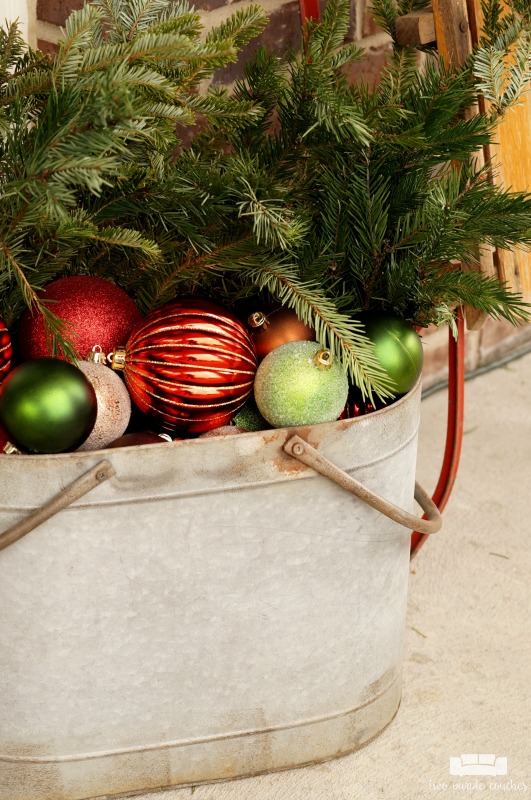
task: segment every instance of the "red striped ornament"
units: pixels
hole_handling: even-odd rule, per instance
[[[13,355],[11,338],[8,330],[2,319],[0,317],[0,383],[11,369],[12,353]]]
[[[136,406],[165,430],[198,433],[227,424],[251,393],[256,369],[256,355],[253,343],[245,328],[235,316],[209,301],[193,298],[172,301],[147,315],[132,332],[125,348],[115,350],[111,357],[113,369],[123,369],[127,387]]]

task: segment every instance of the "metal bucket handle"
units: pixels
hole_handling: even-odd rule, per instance
[[[284,445],[283,451],[332,480],[383,514],[407,528],[428,534],[435,533],[440,529],[442,522],[440,512],[422,487],[416,482],[415,487],[415,498],[425,513],[427,519],[419,518],[403,510],[372,492],[327,459],[314,448],[297,435],[293,435]],[[29,514],[23,519],[0,534],[0,551],[14,543],[60,511],[114,475],[115,471],[111,463],[104,459],[45,504]]]
[[[110,462],[105,460],[100,462],[86,473],[76,480],[45,504],[29,514],[23,519],[0,534],[0,551],[14,543],[60,511],[114,475],[115,471]]]
[[[442,518],[440,512],[427,493],[419,483],[415,481],[415,488],[414,497],[425,513],[426,519],[418,517],[403,510],[371,491],[326,458],[307,442],[298,435],[293,435],[285,443],[283,448],[286,453],[333,481],[378,511],[406,528],[426,534],[436,533],[442,526]]]

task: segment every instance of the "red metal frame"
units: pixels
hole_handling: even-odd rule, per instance
[[[448,407],[446,440],[444,458],[439,478],[432,499],[441,512],[449,500],[455,481],[459,464],[463,433],[464,410],[465,364],[465,327],[463,312],[459,308],[456,314],[456,320],[458,332],[457,341],[449,330],[448,359],[449,368],[448,387]],[[424,534],[413,532],[411,540],[411,558],[415,555],[428,537]]]
[[[320,9],[318,0],[299,0],[301,23],[302,24],[309,19],[313,19],[318,20],[320,17]]]
[[[463,432],[464,406],[465,360],[464,356],[465,334],[463,312],[459,308],[456,313],[456,320],[458,331],[457,341],[449,330],[448,360],[449,366],[447,432],[443,462],[438,482],[432,498],[436,506],[442,511],[446,505],[453,489],[459,465]],[[301,25],[308,19],[318,20],[320,16],[320,9],[318,0],[299,0]],[[415,555],[429,536],[414,531],[411,538],[411,559]]]

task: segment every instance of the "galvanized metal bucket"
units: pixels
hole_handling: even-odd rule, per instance
[[[394,716],[400,703],[410,534],[403,524],[431,532],[440,526],[439,514],[419,488],[417,494],[431,522],[412,518],[420,383],[407,396],[383,410],[361,418],[320,425],[94,452],[41,456],[1,456],[0,561],[0,639],[2,646],[0,677],[0,800],[72,800],[253,774],[320,761],[355,750],[380,732]],[[377,493],[405,511],[383,504],[383,513],[351,495],[353,491],[380,507]]]

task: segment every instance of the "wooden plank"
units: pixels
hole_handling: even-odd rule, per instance
[[[437,46],[439,52],[447,62],[457,65],[461,65],[472,51],[472,32],[475,32],[476,16],[472,17],[472,26],[469,20],[469,10],[466,0],[433,0],[433,6]],[[478,264],[477,269],[488,275],[497,275],[497,268],[493,248],[482,248],[478,255]],[[485,322],[487,315],[467,305],[464,310],[468,330],[479,330]],[[476,155],[479,168],[485,164],[485,153],[481,148]],[[476,107],[468,110],[467,116],[472,116],[480,110]],[[476,0],[469,0],[474,4]]]
[[[397,42],[403,46],[415,46],[429,44],[436,41],[435,24],[433,10],[431,6],[397,18],[395,29]]]
[[[448,63],[462,65],[472,50],[472,45],[466,0],[433,0],[433,7],[437,47],[438,51]]]
[[[497,129],[494,142],[488,149],[487,157],[493,165],[493,179],[496,184],[508,190],[527,192],[531,192],[531,95],[527,93],[522,96],[518,106],[509,110]],[[526,301],[531,302],[531,253],[518,248],[510,251],[497,249],[495,256],[498,278],[507,282],[511,289],[521,293]],[[483,22],[481,4],[481,0],[468,0],[468,9],[473,43],[479,42]],[[482,110],[488,110],[484,102]]]
[[[478,265],[465,267],[468,269],[475,269],[489,276],[498,277],[498,262],[496,249],[487,245],[480,249],[478,256]],[[480,330],[483,326],[488,317],[486,313],[466,304],[464,308],[464,313],[467,330]],[[478,169],[483,168],[490,154],[486,152],[488,148],[482,148],[476,152],[477,165]],[[480,111],[480,107],[476,106],[468,109],[465,115],[469,119]]]
[[[449,64],[461,65],[472,51],[473,45],[478,43],[482,27],[481,0],[433,0],[433,16],[430,8],[411,13],[397,20],[397,38],[401,45],[415,45],[429,43],[433,38],[432,24],[438,51]],[[497,184],[509,190],[531,192],[531,91],[523,96],[519,106],[509,111],[497,129],[495,143],[475,154],[480,168],[486,161],[496,166],[491,179]],[[531,253],[518,249],[507,251],[484,246],[478,255],[477,270],[507,282],[511,289],[521,293],[527,301],[531,303]],[[465,307],[465,314],[468,330],[476,330],[481,328],[486,318],[485,314],[470,307]],[[467,116],[488,110],[482,102],[479,107],[470,109]]]
[[[495,165],[494,182],[507,190],[531,192],[531,96],[526,93],[520,105],[508,111],[504,120],[499,126],[496,135],[496,141],[491,147],[493,164]],[[499,279],[506,281],[513,290],[521,293],[527,301],[531,301],[531,253],[516,248],[510,251],[497,249]]]

